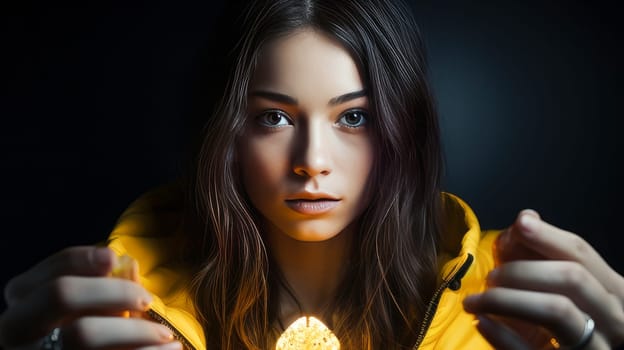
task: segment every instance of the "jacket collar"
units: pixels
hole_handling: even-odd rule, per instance
[[[204,350],[206,347],[203,330],[195,315],[192,298],[188,290],[191,280],[190,268],[177,260],[176,256],[182,249],[182,233],[179,229],[180,223],[180,214],[183,203],[183,194],[176,185],[167,185],[145,193],[136,200],[122,213],[108,239],[107,245],[119,255],[128,254],[139,262],[139,281],[154,297],[148,313],[152,318],[171,329],[177,339],[183,343],[186,349]]]
[[[128,254],[139,262],[140,283],[155,296],[149,312],[150,316],[173,330],[179,340],[183,342],[188,349],[206,350],[204,335],[201,325],[196,319],[191,296],[188,287],[191,280],[190,269],[175,260],[175,254],[179,251],[182,233],[179,229],[180,212],[183,202],[182,192],[174,185],[154,189],[141,196],[130,205],[119,218],[107,242],[108,246],[119,255]],[[474,273],[474,269],[468,269],[479,248],[481,237],[481,232],[477,218],[468,205],[455,195],[442,191],[442,201],[446,230],[439,257],[439,283],[452,290],[458,290],[462,284],[479,285],[484,278],[484,273]],[[432,334],[438,329],[443,328],[445,310],[437,309],[428,329],[424,343],[430,342]]]
[[[458,197],[448,192],[442,192],[442,207],[444,215],[443,219],[444,229],[445,232],[440,243],[441,247],[438,260],[438,266],[441,266],[438,277],[440,281],[447,281],[454,278],[459,282],[464,276],[456,276],[462,266],[475,256],[481,239],[481,229],[476,216],[471,208],[462,200]],[[459,286],[451,286],[452,289],[459,289]]]

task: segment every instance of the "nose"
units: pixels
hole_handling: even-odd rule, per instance
[[[294,173],[303,177],[314,177],[320,175],[329,175],[332,170],[331,157],[332,152],[331,137],[331,130],[328,129],[321,120],[317,121],[312,120],[302,126],[295,142],[294,152],[293,169]]]

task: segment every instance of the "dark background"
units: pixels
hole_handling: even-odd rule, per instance
[[[196,54],[208,36],[219,32],[210,26],[219,6],[207,2],[77,2],[59,1],[42,3],[22,2],[2,6],[1,124],[2,224],[1,283],[64,246],[91,243],[105,238],[121,211],[137,196],[156,185],[172,180],[182,170],[186,144],[187,115],[192,82],[201,63]],[[512,222],[520,209],[535,208],[545,220],[586,237],[617,271],[624,272],[624,261],[618,245],[621,240],[620,199],[622,195],[622,82],[624,77],[622,39],[623,28],[614,1],[529,1],[471,3],[431,1],[413,3],[428,48],[432,83],[440,113],[447,164],[445,189],[462,197],[474,208],[483,228],[503,228]]]

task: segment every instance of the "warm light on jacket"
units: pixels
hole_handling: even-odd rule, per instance
[[[173,257],[180,243],[178,225],[181,212],[181,194],[173,187],[164,187],[146,193],[129,206],[119,219],[108,240],[108,246],[120,255],[128,254],[139,262],[140,283],[155,296],[148,315],[173,329],[179,339],[188,349],[207,350],[202,328],[195,318],[189,289],[190,269],[178,264]],[[500,230],[482,231],[475,215],[469,206],[457,196],[443,192],[444,211],[450,234],[446,236],[441,245],[439,281],[440,287],[439,301],[433,300],[430,304],[430,312],[434,315],[418,349],[491,349],[490,345],[481,337],[474,325],[474,316],[463,311],[462,299],[468,295],[482,291],[485,287],[485,277],[494,266],[492,246]]]

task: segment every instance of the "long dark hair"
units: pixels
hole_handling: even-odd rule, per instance
[[[399,348],[413,345],[429,299],[436,286],[438,240],[442,230],[440,216],[440,182],[443,165],[438,122],[427,81],[424,46],[409,7],[400,1],[380,0],[257,0],[240,7],[238,3],[230,5],[240,16],[222,16],[232,24],[221,28],[225,38],[236,39],[233,49],[223,49],[230,40],[218,42],[221,48],[210,52],[214,74],[207,79],[214,84],[211,92],[219,95],[206,124],[196,158],[189,199],[199,223],[191,242],[199,247],[197,272],[193,284],[197,314],[204,328],[208,343],[219,349],[263,349],[273,347],[276,340],[277,297],[280,274],[275,271],[255,217],[255,213],[240,182],[236,159],[236,141],[245,126],[247,89],[261,49],[266,42],[304,27],[310,27],[336,38],[351,55],[357,66],[368,93],[372,117],[370,123],[376,145],[375,165],[373,171],[374,197],[362,217],[353,247],[352,267],[330,311],[331,326],[345,349]]]

